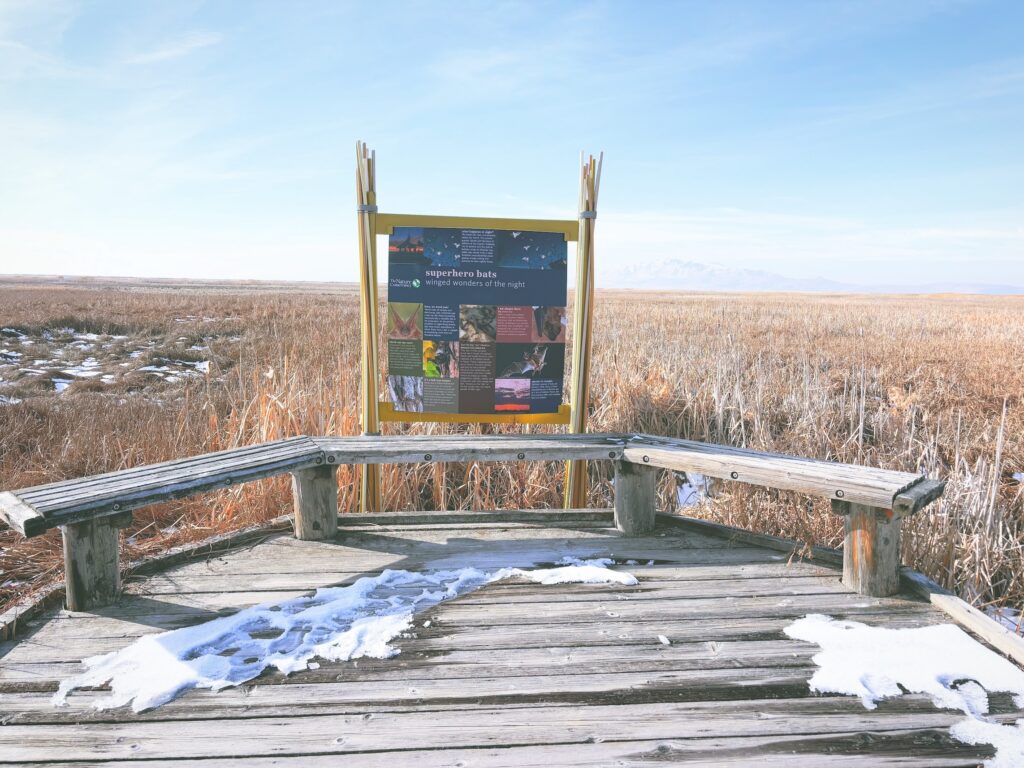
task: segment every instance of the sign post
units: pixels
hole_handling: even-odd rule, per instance
[[[360,252],[362,359],[361,419],[363,435],[379,434],[380,422],[498,423],[568,425],[572,432],[585,432],[593,290],[593,220],[601,166],[591,158],[583,169],[579,221],[409,215],[376,212],[375,155],[357,143],[357,186]],[[388,276],[386,401],[379,401],[376,241],[378,235],[388,235]],[[579,239],[571,405],[562,404],[567,333],[568,264],[567,243]],[[379,465],[363,465],[360,487],[360,511],[380,510],[381,500]],[[566,467],[566,504],[587,496],[585,464],[575,462]]]
[[[357,212],[359,228],[360,276],[361,379],[361,426],[363,435],[379,435],[378,408],[378,311],[376,255],[376,221],[375,152],[369,151],[365,143],[357,142],[356,150],[357,160],[356,186],[357,190]],[[361,464],[359,504],[361,512],[381,511],[380,465],[372,464]]]
[[[573,405],[569,429],[570,433],[585,433],[589,407],[589,380],[591,356],[593,295],[594,291],[594,229],[603,158],[602,152],[597,160],[591,155],[585,162],[582,157],[579,202],[579,214],[573,343],[571,401]],[[588,489],[586,461],[567,461],[564,489],[565,509],[586,507]]]

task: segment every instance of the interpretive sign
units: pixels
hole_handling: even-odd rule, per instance
[[[567,243],[563,233],[514,230],[396,226],[390,234],[387,323],[388,396],[395,411],[413,413],[460,414],[534,414],[557,413],[562,402],[565,353],[567,286]]]

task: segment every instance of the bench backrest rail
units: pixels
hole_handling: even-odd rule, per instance
[[[941,495],[945,484],[913,474],[657,436],[630,434],[576,434],[572,435],[493,435],[314,437],[304,436],[7,492],[0,493],[0,517],[25,536],[34,536],[59,525],[64,531],[67,598],[71,609],[83,610],[114,600],[120,587],[117,572],[117,529],[129,523],[131,509],[285,473],[292,474],[296,535],[302,539],[333,539],[337,530],[337,467],[342,464],[496,461],[607,460],[615,463],[615,525],[626,535],[644,535],[654,527],[658,469],[698,473],[718,478],[795,491],[832,500],[833,511],[845,516],[847,531],[844,560],[844,582],[863,594],[892,594],[898,587],[900,518],[913,514]]]

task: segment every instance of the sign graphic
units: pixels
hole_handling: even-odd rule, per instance
[[[389,239],[388,334],[388,394],[395,411],[423,413],[468,414],[557,413],[562,400],[565,348],[567,285],[567,244],[562,233],[483,229],[395,227]]]

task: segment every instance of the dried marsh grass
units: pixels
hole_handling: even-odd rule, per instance
[[[647,432],[919,472],[949,480],[945,498],[905,526],[904,560],[978,605],[1024,603],[1024,486],[1013,476],[1024,471],[1024,299],[984,297],[886,297],[599,292],[597,297],[591,430]],[[237,338],[215,350],[218,362],[207,377],[158,385],[83,388],[0,407],[0,488],[9,489],[299,434],[358,434],[358,302],[354,289],[327,293],[25,288],[0,290],[0,327],[64,328],[158,339]],[[511,463],[383,467],[384,505],[390,509],[466,509],[556,507],[561,503],[562,464]],[[137,511],[123,543],[129,559],[289,512],[290,488],[283,477]],[[720,484],[712,501],[688,512],[727,524],[831,546],[841,543],[841,522],[823,501],[736,484]],[[7,531],[0,534],[0,601],[17,598],[61,575],[59,533],[24,542]],[[606,506],[611,499],[607,466],[594,464],[589,502]],[[356,509],[352,470],[340,467],[340,503],[343,510]],[[664,508],[674,508],[676,477],[666,473],[661,484]],[[410,431],[439,432],[471,429],[423,424]]]

